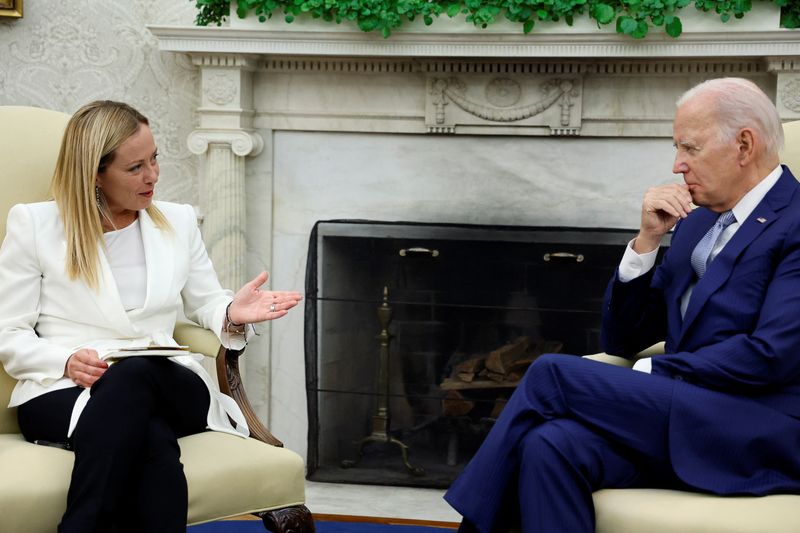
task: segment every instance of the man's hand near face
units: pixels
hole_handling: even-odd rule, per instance
[[[691,204],[692,198],[686,184],[669,184],[650,188],[646,192],[642,206],[640,230],[633,244],[633,250],[639,254],[650,252],[658,248],[663,237],[677,222],[679,218],[685,218],[692,210]]]

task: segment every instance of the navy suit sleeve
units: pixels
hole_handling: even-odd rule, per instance
[[[779,389],[786,385],[800,381],[800,243],[799,224],[795,221],[777,255],[777,263],[766,289],[755,326],[751,331],[733,331],[725,338],[692,351],[653,357],[652,374],[671,376],[683,376],[694,383],[722,391],[757,394]]]
[[[644,349],[664,339],[666,335],[666,310],[662,287],[664,268],[660,266],[643,275],[624,283],[620,281],[616,271],[607,288],[604,299],[604,308],[601,332],[601,345],[606,353],[626,357],[630,357]]]
[[[601,346],[606,353],[626,357],[631,357],[654,344],[665,340],[667,336],[667,307],[665,302],[664,289],[672,278],[673,265],[669,260],[671,256],[668,249],[659,265],[643,275],[624,283],[619,280],[617,269],[609,283],[604,296],[603,313],[601,332]],[[672,239],[676,238],[682,225],[682,220],[678,222],[673,230]]]

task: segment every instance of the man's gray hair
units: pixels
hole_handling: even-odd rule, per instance
[[[720,139],[727,141],[733,140],[741,129],[748,128],[754,129],[766,148],[764,155],[778,155],[784,144],[784,135],[779,114],[774,104],[764,92],[752,81],[741,78],[728,77],[708,80],[697,85],[683,94],[677,102],[678,107],[700,94],[712,93],[715,98]]]

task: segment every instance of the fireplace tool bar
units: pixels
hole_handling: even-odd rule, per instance
[[[388,331],[389,324],[392,316],[392,309],[388,303],[388,286],[383,288],[383,301],[378,308],[378,317],[381,327],[381,331],[376,337],[380,342],[378,381],[378,397],[376,411],[372,418],[372,433],[357,442],[358,448],[358,457],[354,460],[342,460],[340,464],[344,468],[350,468],[356,466],[364,454],[364,446],[370,442],[395,444],[400,450],[404,464],[412,475],[421,476],[425,474],[424,468],[412,466],[408,457],[408,446],[401,441],[391,436],[389,432],[391,418],[389,400],[389,347],[391,336]]]

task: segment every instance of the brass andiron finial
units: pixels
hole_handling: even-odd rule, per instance
[[[378,308],[377,314],[381,327],[381,331],[376,337],[380,342],[378,381],[378,395],[376,411],[372,418],[372,433],[357,442],[358,446],[358,457],[354,460],[343,460],[340,465],[344,468],[350,468],[356,466],[364,454],[364,445],[369,442],[376,442],[393,444],[399,447],[402,455],[403,462],[410,473],[416,476],[421,476],[426,473],[422,467],[415,467],[410,464],[408,457],[408,446],[401,441],[392,437],[389,433],[391,417],[389,403],[389,347],[391,336],[388,330],[392,315],[392,309],[388,303],[388,286],[383,288],[383,302]]]

